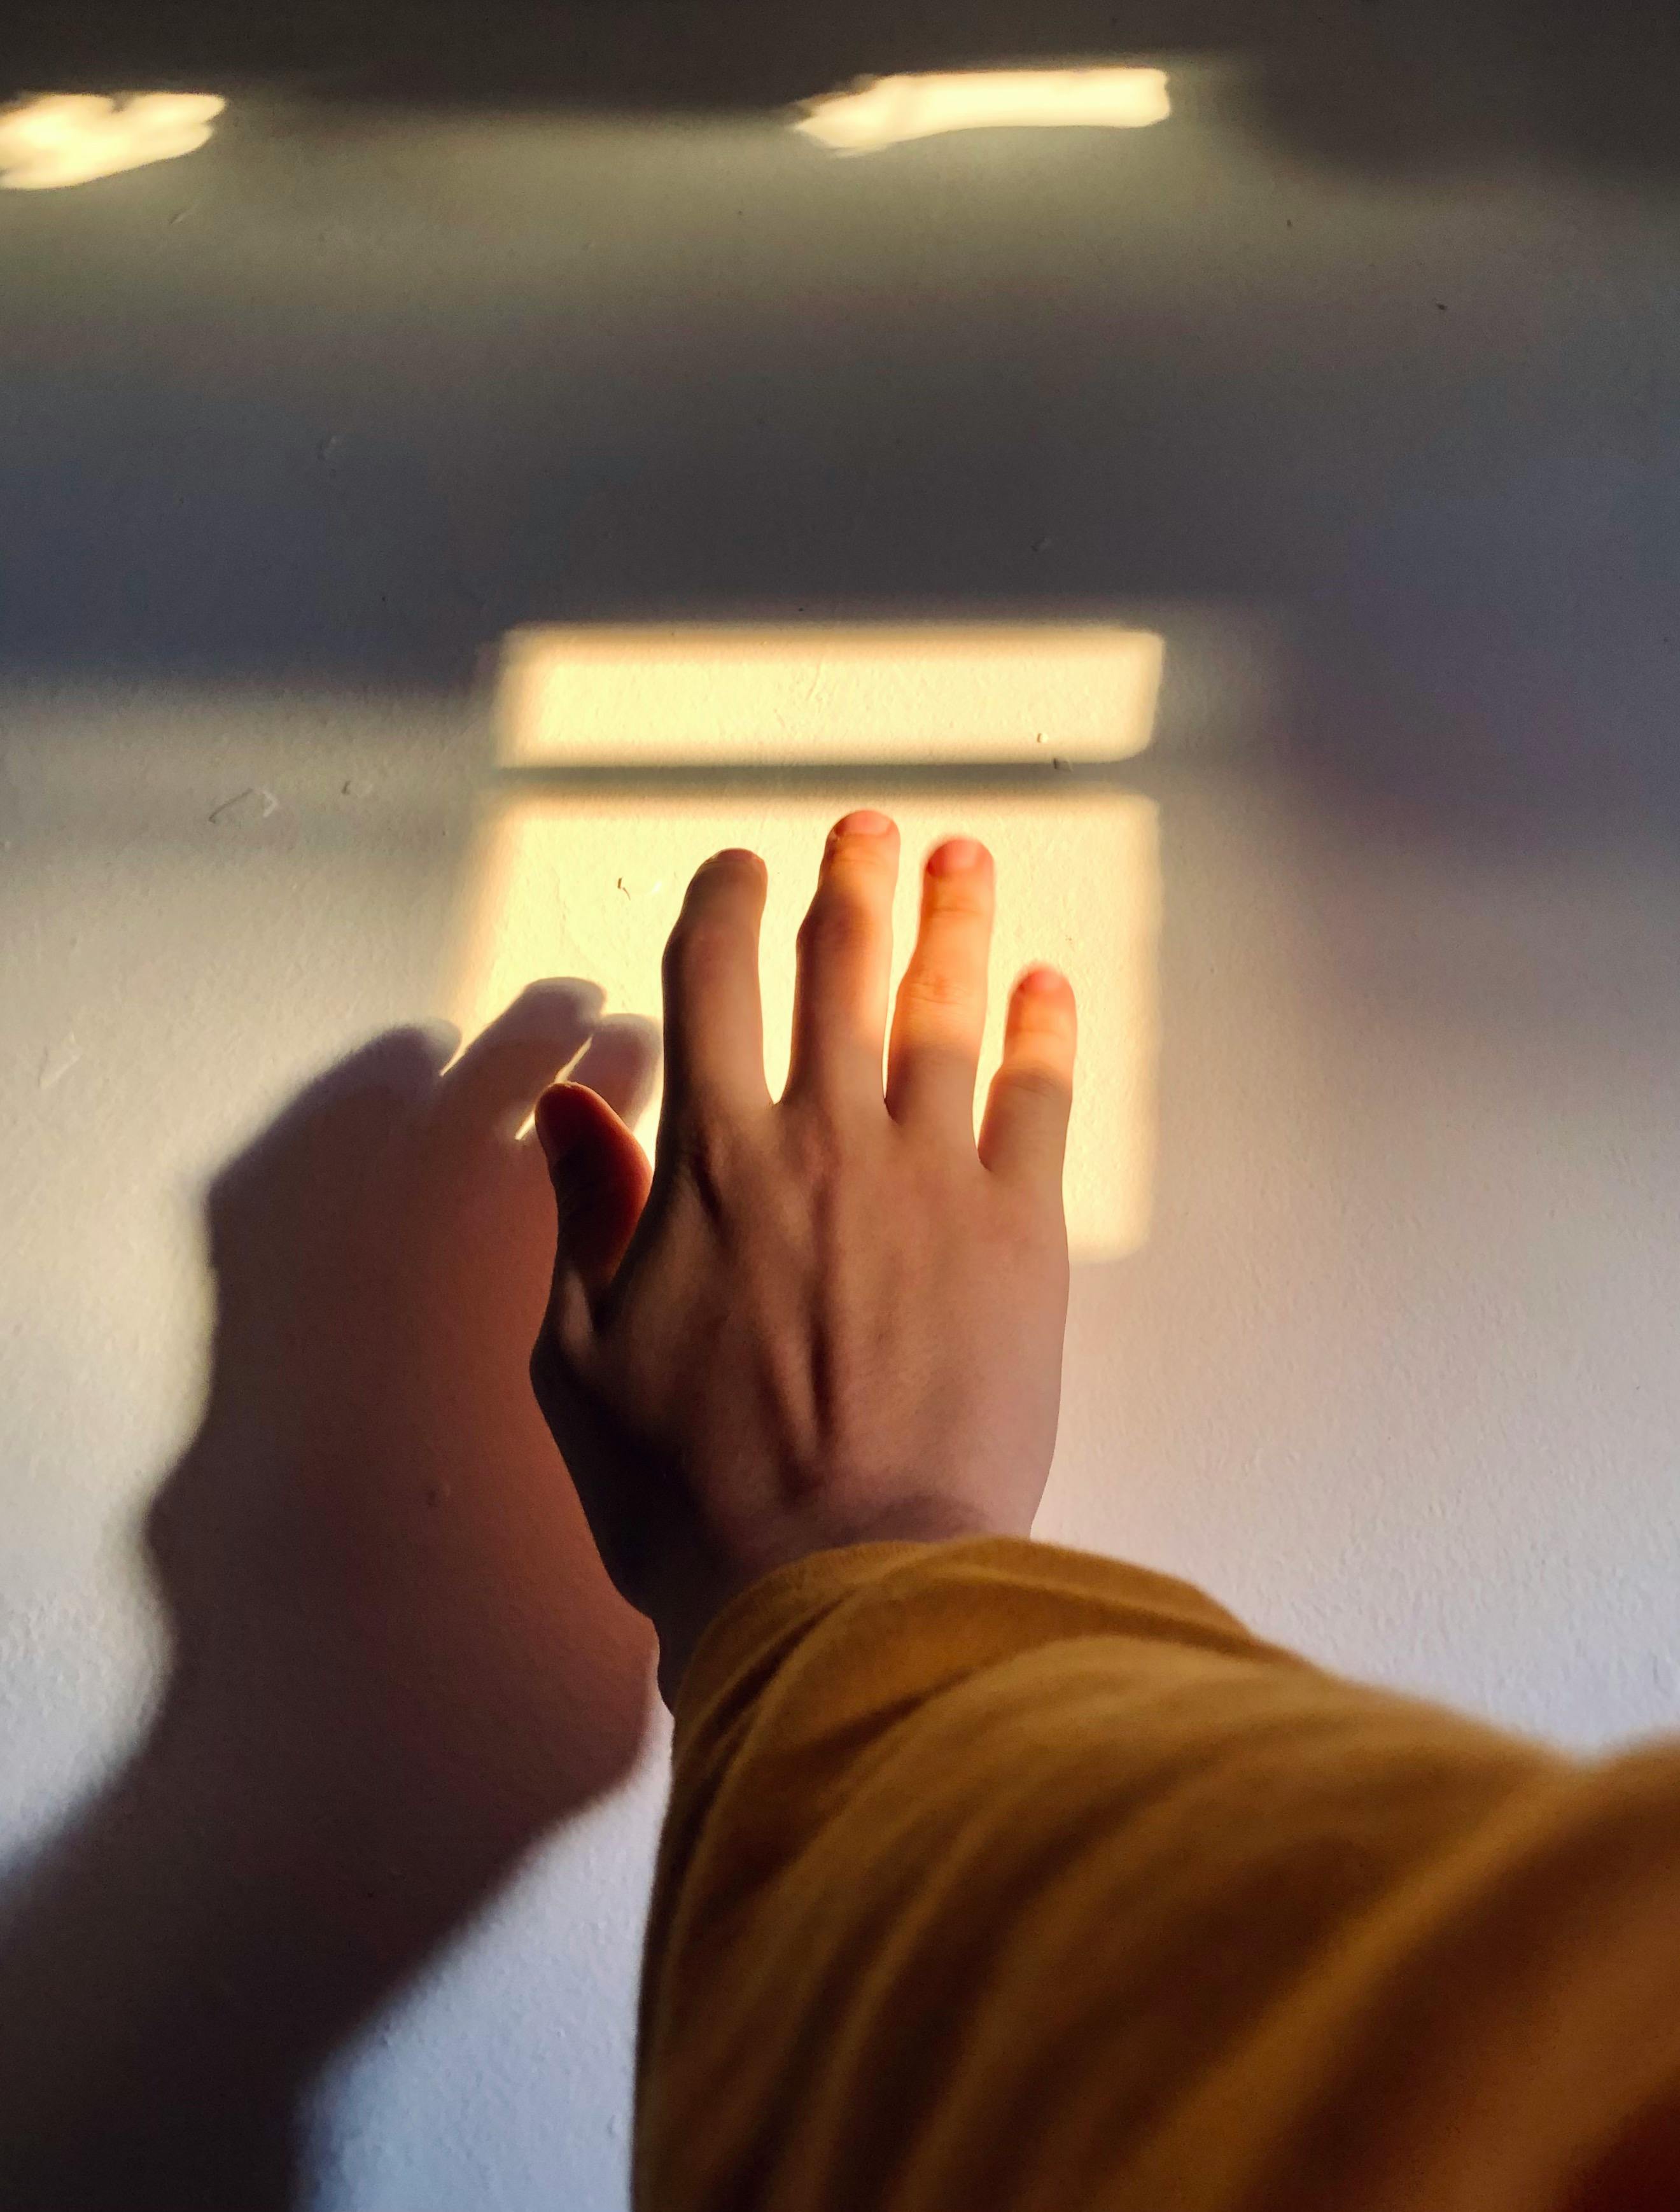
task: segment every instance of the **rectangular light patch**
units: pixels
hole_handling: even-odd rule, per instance
[[[534,627],[514,632],[505,644],[500,688],[500,757],[504,765],[553,767],[807,767],[833,763],[1091,763],[1129,759],[1149,744],[1164,653],[1160,635],[1114,624],[976,625],[972,624],[739,627],[716,625]]]

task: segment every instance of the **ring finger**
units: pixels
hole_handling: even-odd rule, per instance
[[[888,1056],[887,1105],[900,1122],[920,1122],[972,1140],[974,1093],[986,1010],[988,969],[994,907],[994,872],[990,854],[973,839],[957,836],[934,848],[925,865],[918,939],[898,994]]]

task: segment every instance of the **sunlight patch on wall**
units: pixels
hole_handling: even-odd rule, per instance
[[[499,697],[500,754],[504,764],[782,766],[825,762],[965,763],[1121,760],[1149,744],[1165,650],[1159,635],[1110,623],[1029,625],[548,626],[513,632],[504,649]]]
[[[82,184],[193,152],[207,143],[227,102],[217,94],[149,93],[107,96],[80,94],[38,95],[0,109],[0,188],[15,191],[52,189]]]
[[[1013,976],[1035,958],[1049,959],[1070,974],[1081,1008],[1079,1083],[1065,1185],[1075,1256],[1109,1258],[1138,1247],[1147,1235],[1154,1139],[1160,872],[1156,807],[1141,796],[1111,793],[1020,797],[996,793],[885,799],[903,830],[904,860],[895,914],[896,968],[901,970],[914,936],[920,859],[940,836],[960,830],[981,837],[997,856],[998,920],[980,1097],[1000,1052],[1003,995]],[[768,1074],[776,1091],[786,1075],[792,1010],[794,934],[810,896],[826,830],[849,805],[881,799],[865,790],[837,796],[721,795],[679,801],[564,793],[493,801],[481,831],[449,1013],[470,1036],[533,977],[574,974],[602,985],[611,1008],[659,1013],[660,953],[693,869],[724,844],[744,843],[763,854],[770,873],[761,959]],[[658,1115],[656,1097],[638,1132],[649,1146]]]
[[[1160,866],[1155,805],[1106,782],[1056,777],[1050,762],[1121,763],[1149,745],[1164,657],[1160,636],[1114,624],[533,627],[506,641],[497,701],[499,772],[479,830],[447,1010],[470,1036],[535,977],[567,973],[597,981],[614,1009],[659,1014],[660,953],[694,868],[725,844],[754,847],[770,869],[762,963],[768,1078],[777,1091],[787,1071],[795,928],[809,900],[827,827],[854,805],[885,805],[901,823],[904,860],[894,920],[898,970],[913,942],[922,857],[943,836],[963,831],[983,838],[996,856],[999,897],[983,1090],[1000,1048],[1004,997],[1015,973],[1042,958],[1067,969],[1081,1004],[1080,1077],[1067,1179],[1070,1232],[1080,1256],[1112,1256],[1140,1245],[1147,1233],[1155,1127]],[[787,771],[828,765],[818,787],[789,784]],[[675,769],[686,779],[674,790],[657,772]],[[657,1100],[640,1131],[652,1141]]]
[[[934,135],[974,129],[1064,127],[1139,128],[1160,123],[1172,112],[1165,71],[1125,65],[895,76],[861,81],[848,89],[803,101],[794,127],[800,134],[838,154],[864,154]]]

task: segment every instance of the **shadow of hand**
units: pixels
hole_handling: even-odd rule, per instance
[[[0,2172],[27,2173],[36,2203],[279,2201],[245,2170],[242,2144],[283,2138],[283,2114],[310,2069],[480,1902],[542,1832],[622,1778],[636,1756],[651,1707],[652,1633],[611,1589],[528,1385],[527,1364],[552,1266],[552,1200],[539,1150],[516,1133],[538,1092],[581,1050],[574,1074],[631,1113],[655,1064],[650,1024],[598,1020],[593,988],[565,981],[529,990],[446,1071],[447,1043],[423,1030],[387,1034],[319,1079],[215,1183],[208,1207],[217,1312],[210,1391],[202,1426],[151,1510],[147,1536],[175,1639],[159,1723],[126,1771],[29,1881],[0,1948],[0,2010],[19,2030],[9,2092],[0,2091]]]
[[[274,1807],[276,1817],[374,1837],[394,1879],[476,1882],[553,1821],[621,1777],[635,1756],[648,1711],[648,1632],[611,1589],[528,1385],[526,1365],[551,1272],[551,1196],[539,1147],[516,1132],[553,1072],[585,1049],[575,1073],[629,1111],[644,1093],[654,1064],[649,1026],[623,1019],[593,1026],[600,996],[589,986],[564,982],[534,986],[441,1074],[441,1042],[422,1030],[385,1035],[320,1079],[216,1182],[208,1207],[218,1310],[210,1401],[199,1437],[155,1502],[148,1534],[178,1639],[166,1721]]]

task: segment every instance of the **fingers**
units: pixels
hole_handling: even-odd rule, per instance
[[[666,949],[664,971],[667,1113],[691,1108],[738,1112],[769,1103],[764,1065],[758,950],[766,882],[764,863],[752,853],[731,849],[715,855],[696,873]]]
[[[587,1326],[595,1304],[612,1281],[644,1206],[650,1182],[649,1163],[627,1127],[602,1097],[581,1083],[563,1083],[544,1092],[533,1111],[536,1132],[549,1167],[557,1211],[557,1259],[550,1318],[563,1342],[576,1349],[579,1330]]]
[[[523,1124],[537,1096],[576,1055],[586,1042],[601,1009],[602,994],[594,984],[567,977],[533,982],[466,1048],[444,1078],[442,1107],[450,1121],[463,1128],[489,1127],[510,1136]]]
[[[926,862],[918,939],[898,994],[888,1056],[886,1103],[900,1122],[917,1121],[972,1140],[974,1091],[984,1020],[994,899],[993,866],[989,852],[971,838],[951,838],[935,848]]]
[[[1076,1038],[1076,1013],[1073,991],[1066,978],[1053,968],[1040,965],[1029,969],[1017,981],[1008,1006],[1002,1058],[991,1085],[979,1139],[982,1164],[1001,1176],[1038,1184],[1059,1195],[1070,1109]]]
[[[817,889],[799,936],[793,1047],[787,1095],[804,1091],[880,1101],[892,950],[892,909],[899,861],[897,826],[885,815],[866,808],[847,815],[831,830],[821,864]]]

